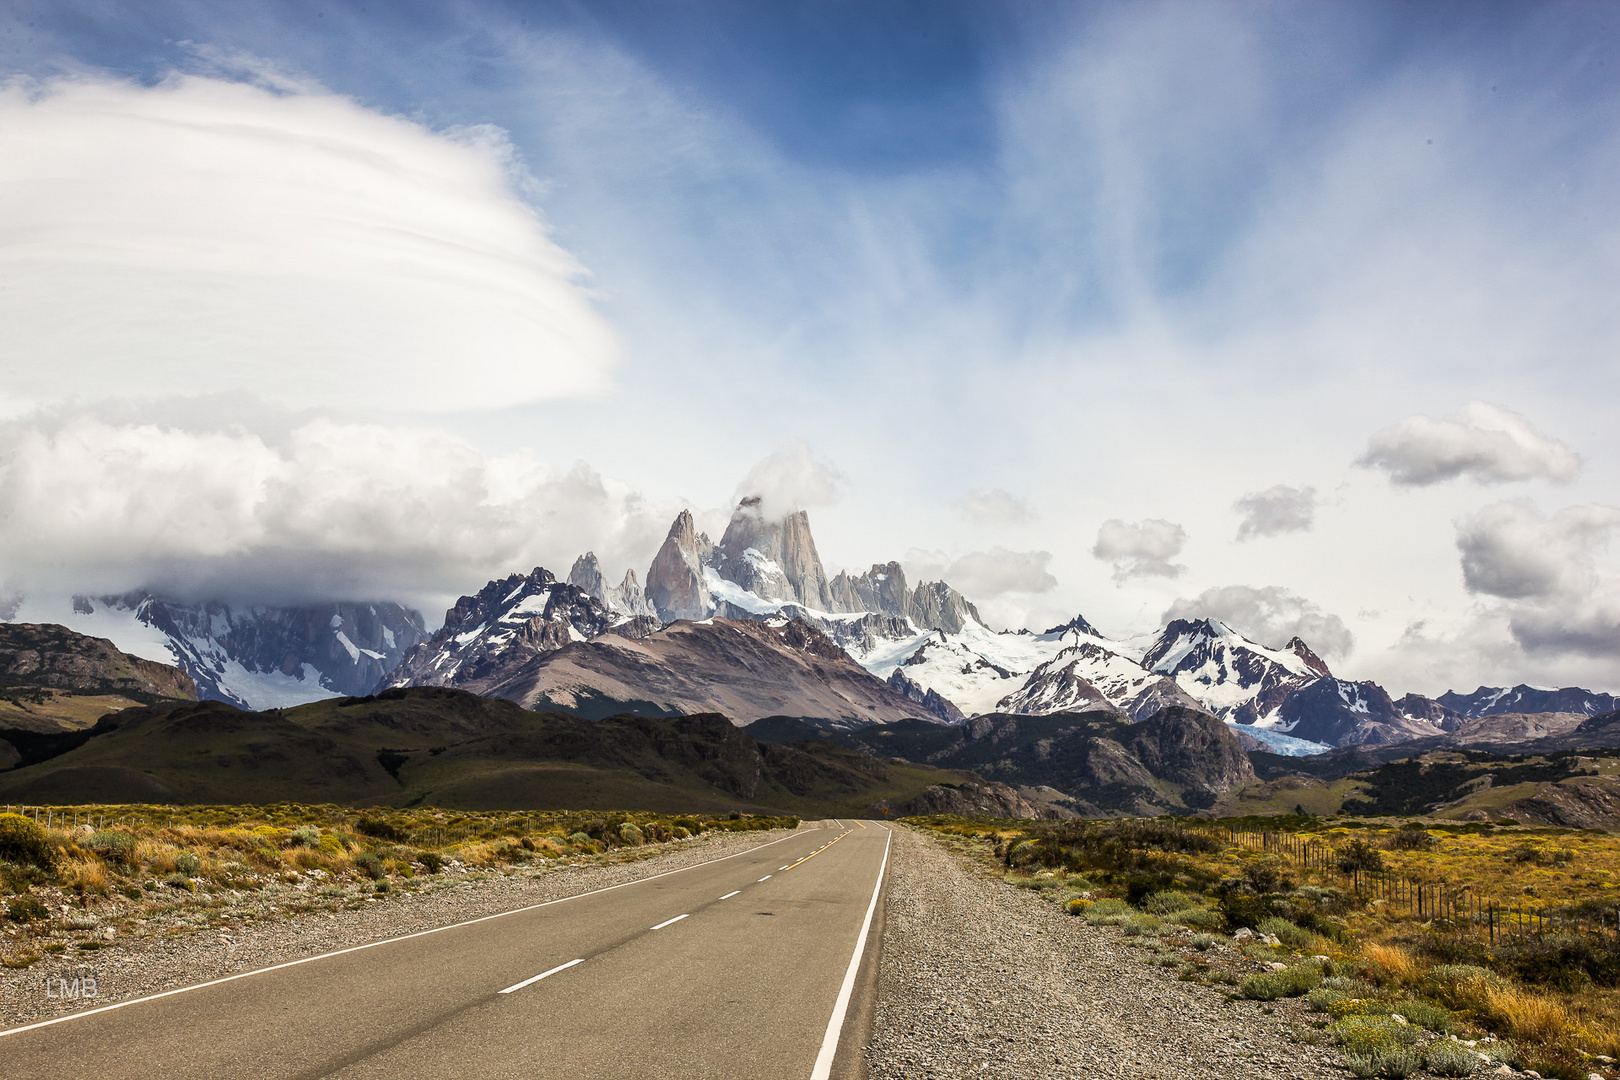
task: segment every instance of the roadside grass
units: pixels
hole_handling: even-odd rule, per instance
[[[1305,995],[1321,1018],[1313,1029],[1339,1043],[1356,1075],[1409,1075],[1422,1068],[1447,1076],[1485,1056],[1566,1080],[1620,1077],[1620,935],[1612,931],[1489,937],[1481,926],[1414,912],[1408,904],[1353,895],[1347,876],[1330,868],[1303,868],[1277,855],[1171,819],[1040,822],[936,816],[905,821],[996,868],[1010,884],[1037,889],[1092,925],[1119,926],[1131,943],[1167,931],[1184,934],[1181,979],[1232,986],[1235,996],[1263,1002]],[[1600,832],[1516,827],[1512,824],[1282,818],[1265,820],[1264,827],[1349,848],[1412,880],[1471,888],[1481,897],[1581,917],[1586,928],[1615,925],[1620,916],[1620,837]],[[1208,963],[1224,944],[1264,969],[1237,977]],[[1392,1025],[1407,1033],[1391,1043],[1372,1038]],[[1255,934],[1245,946],[1218,934]],[[1354,1047],[1343,1037],[1352,1030],[1366,1033]]]
[[[351,807],[284,804],[273,806],[107,806],[51,807],[51,818],[81,824],[49,829],[20,814],[0,812],[0,965],[20,969],[68,946],[88,951],[160,914],[197,928],[220,924],[228,900],[252,917],[279,917],[321,907],[356,906],[415,879],[453,872],[467,877],[512,871],[527,864],[634,859],[663,845],[710,831],[747,831],[797,827],[798,818],[733,815],[717,818],[635,812],[449,812],[427,809],[359,811]],[[96,934],[87,942],[69,935]]]

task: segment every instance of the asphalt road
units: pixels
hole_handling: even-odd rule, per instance
[[[881,920],[878,895],[890,842],[886,826],[848,821],[804,831],[729,858],[542,905],[0,1033],[0,1076],[128,1078],[506,1078],[693,1078],[747,1080],[860,1076],[861,1025]]]

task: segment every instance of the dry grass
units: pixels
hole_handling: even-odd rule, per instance
[[[1367,963],[1370,975],[1380,984],[1397,987],[1413,985],[1419,981],[1420,969],[1413,957],[1404,949],[1398,946],[1369,942],[1362,946],[1361,955]]]
[[[1461,992],[1476,1003],[1481,1015],[1497,1026],[1498,1030],[1513,1038],[1539,1043],[1555,1043],[1571,1033],[1573,1026],[1569,1012],[1560,1002],[1548,996],[1508,984],[1494,984],[1480,979],[1461,987]]]
[[[64,885],[82,898],[89,895],[103,896],[109,891],[110,883],[108,869],[104,863],[93,857],[83,859],[77,858],[64,860],[59,872]]]

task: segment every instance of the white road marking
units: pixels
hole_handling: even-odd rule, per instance
[[[724,861],[795,838],[796,834],[792,833],[775,841],[711,860],[607,887],[423,931],[321,954],[150,995],[32,1024],[0,1031],[0,1038],[123,1008],[148,1001],[156,1000],[334,957],[434,934],[623,888]]]
[[[740,894],[741,890],[737,890],[717,898],[721,900],[728,899],[735,896]]]
[[[784,871],[790,867],[786,864],[785,866],[779,867],[779,871]]]
[[[509,994],[533,984],[552,975],[582,963],[586,961],[581,958],[564,963],[535,976],[499,991],[500,994]]]
[[[678,922],[688,917],[688,914],[682,914],[649,928],[652,930],[659,930]]]
[[[774,875],[766,875],[757,881],[762,882],[770,879]]]
[[[870,903],[821,1046],[811,1074],[811,1080],[830,1080],[832,1066],[842,1026],[852,994],[860,963],[883,882],[892,835],[890,830],[886,835],[885,849],[882,862]]]

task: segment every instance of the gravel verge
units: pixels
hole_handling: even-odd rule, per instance
[[[1334,1050],[1292,1042],[1287,1033],[1317,1019],[1300,1000],[1229,1002],[1220,990],[1178,980],[1173,970],[1153,965],[1114,928],[1092,927],[1026,890],[1010,886],[923,836],[902,827],[895,830],[873,1036],[865,1056],[872,1080],[962,1077],[1041,1080],[1060,1078],[1200,1078],[1280,1080],[1347,1076]]]
[[[537,903],[575,895],[727,856],[787,836],[788,829],[764,832],[716,833],[611,855],[530,866],[503,872],[469,872],[453,866],[441,874],[415,878],[385,895],[324,885],[318,872],[306,874],[298,885],[279,884],[252,893],[199,893],[183,899],[161,915],[139,921],[122,932],[105,925],[61,934],[62,952],[49,954],[25,969],[0,969],[0,1028],[13,1027],[328,952],[452,924]],[[94,995],[85,995],[86,978],[94,980]],[[87,953],[82,947],[87,941],[98,945]]]

